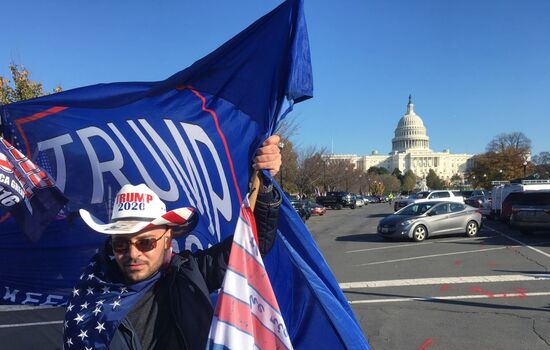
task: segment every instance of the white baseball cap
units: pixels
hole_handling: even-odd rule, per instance
[[[177,234],[179,235],[187,233],[193,229],[197,222],[197,218],[195,214],[195,208],[189,207],[185,207],[176,209],[166,212],[166,206],[158,196],[149,188],[144,184],[140,184],[136,186],[129,184],[125,184],[116,195],[111,218],[110,223],[104,223],[87,211],[83,209],[79,209],[80,215],[86,224],[94,230],[101,233],[114,235],[119,234],[129,234],[136,233],[142,230],[163,225],[178,227]]]

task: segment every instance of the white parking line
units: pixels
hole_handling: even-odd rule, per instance
[[[478,276],[456,277],[423,278],[413,279],[380,280],[376,281],[353,282],[341,283],[339,285],[341,289],[353,289],[368,288],[391,287],[410,286],[429,285],[453,284],[474,283],[503,282],[526,281],[550,281],[550,274],[518,274],[516,275],[498,275]]]
[[[420,301],[435,301],[471,299],[477,299],[490,298],[495,299],[500,298],[504,299],[515,298],[521,298],[537,296],[549,296],[550,292],[533,292],[531,293],[507,293],[487,295],[465,295],[455,296],[433,297],[422,297],[400,298],[383,299],[367,300],[363,300],[349,301],[349,304],[369,304],[382,303],[397,302]],[[545,308],[538,308],[544,311],[549,311]]]
[[[467,238],[458,238],[460,239],[441,240],[425,242],[417,243],[411,243],[396,245],[386,246],[382,247],[368,248],[349,251],[345,251],[345,253],[352,253],[369,251],[389,249],[396,248],[412,246],[420,246],[430,244],[446,243],[459,241],[463,241]],[[489,236],[485,237],[479,237],[467,239],[470,240],[477,240],[489,238],[498,237],[499,236]]]
[[[25,323],[15,324],[10,324],[0,325],[0,329],[5,328],[23,327],[34,326],[46,325],[55,324],[61,324],[64,322],[62,321],[48,321],[44,322]]]
[[[514,238],[500,231],[488,226],[484,226],[488,229],[494,232],[498,233],[511,240],[521,245],[522,246],[532,250],[541,254],[545,256],[550,258],[550,254],[544,252],[538,249],[526,244],[525,243]]]
[[[510,246],[504,246],[506,247],[501,247],[481,249],[466,251],[447,253],[429,255],[414,257],[399,259],[390,260],[374,262],[355,265],[353,266],[361,266],[376,265],[380,264],[397,262],[424,259],[443,256],[456,255],[482,252],[486,251],[506,249],[510,248]]]

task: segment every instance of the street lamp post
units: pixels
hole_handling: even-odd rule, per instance
[[[360,184],[359,188],[360,186],[359,190],[359,194],[362,195],[362,174],[360,174],[359,177],[359,186]]]
[[[346,167],[345,170],[345,177],[346,189],[346,193],[348,190],[348,167]]]
[[[280,184],[281,188],[283,191],[284,193],[283,176],[283,168],[281,165],[280,172]],[[285,145],[284,142],[280,142],[278,145],[279,148],[281,152],[281,158],[282,156],[282,151]],[[283,163],[284,165],[284,162]]]
[[[324,159],[323,161],[323,180],[324,190],[325,194],[327,192],[326,175],[326,167],[327,165]]]
[[[522,165],[523,165],[523,177],[526,177],[526,173],[527,161],[524,161]]]

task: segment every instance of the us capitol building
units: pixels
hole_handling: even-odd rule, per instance
[[[458,175],[463,179],[469,163],[468,160],[474,156],[470,154],[451,154],[448,149],[438,152],[432,151],[429,147],[429,139],[423,121],[414,111],[411,97],[410,95],[406,114],[399,120],[392,143],[392,152],[388,155],[379,155],[377,151],[373,151],[371,155],[365,156],[332,154],[327,156],[328,159],[338,159],[349,160],[359,169],[365,172],[371,167],[382,167],[387,169],[390,173],[397,167],[403,174],[410,169],[418,176],[425,178],[428,174],[429,170],[432,168],[441,179],[450,180],[453,175]]]

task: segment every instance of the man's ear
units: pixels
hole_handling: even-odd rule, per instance
[[[168,234],[164,236],[164,249],[166,250],[171,248],[172,244],[172,228],[168,228],[169,232],[166,233]]]

